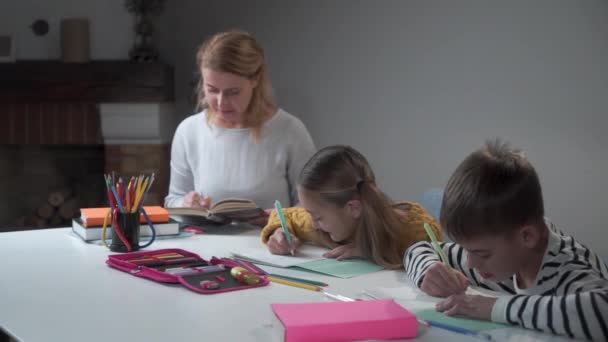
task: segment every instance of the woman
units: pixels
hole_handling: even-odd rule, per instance
[[[293,205],[297,202],[295,180],[302,166],[315,150],[313,142],[306,128],[300,120],[278,107],[273,98],[263,50],[259,43],[248,33],[237,31],[218,33],[202,44],[197,53],[197,64],[201,74],[198,90],[199,107],[203,109],[200,113],[188,117],[177,127],[171,150],[171,176],[169,193],[165,200],[165,207],[209,207],[211,203],[230,197],[250,198],[263,208],[271,208],[275,199]]]

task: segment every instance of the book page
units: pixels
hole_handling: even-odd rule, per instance
[[[304,244],[298,249],[295,256],[272,255],[265,246],[247,248],[243,248],[231,252],[236,258],[241,259],[255,263],[278,267],[287,267],[296,266],[307,262],[324,259],[325,258],[321,255],[329,250],[323,247]]]
[[[253,201],[244,199],[231,198],[225,199],[215,203],[211,206],[210,211],[216,214],[221,214],[227,212],[244,210],[249,209],[256,209],[257,205]]]
[[[172,208],[166,208],[170,216],[192,216],[207,217],[209,212],[208,209],[200,207],[195,208],[189,207],[176,207]]]
[[[346,279],[361,275],[379,271],[385,269],[381,266],[365,260],[359,259],[348,259],[339,261],[335,259],[328,259],[312,261],[297,265],[297,267],[306,270]]]

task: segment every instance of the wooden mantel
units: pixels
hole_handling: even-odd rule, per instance
[[[105,60],[86,63],[64,63],[60,61],[18,61],[14,63],[0,63],[0,104],[55,102],[123,103],[149,103],[170,102],[174,101],[173,75],[173,68],[167,64],[159,63],[139,63],[119,60],[115,61]]]

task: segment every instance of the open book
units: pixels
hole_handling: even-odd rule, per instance
[[[222,223],[232,221],[247,221],[265,215],[264,210],[251,200],[236,198],[228,198],[215,203],[208,209],[199,207],[193,208],[188,207],[166,208],[171,217],[181,222],[188,221],[196,221],[197,218]]]

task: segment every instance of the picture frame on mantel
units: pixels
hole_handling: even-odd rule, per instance
[[[15,57],[16,53],[15,50],[16,48],[15,37],[14,35],[0,32],[0,62],[15,62]]]

